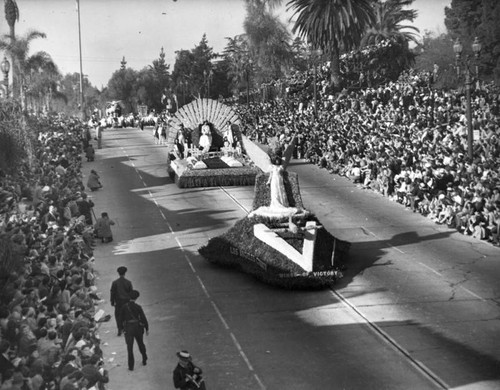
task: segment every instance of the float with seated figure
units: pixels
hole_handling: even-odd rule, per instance
[[[313,289],[329,287],[342,275],[342,270],[347,259],[350,243],[336,238],[327,231],[310,211],[306,210],[302,202],[297,174],[286,170],[293,151],[293,144],[284,151],[277,139],[273,139],[268,154],[248,142],[249,153],[254,161],[259,163],[263,172],[256,177],[254,201],[252,211],[224,234],[210,239],[208,243],[199,249],[199,253],[211,263],[236,268],[253,275],[268,284],[291,289]]]
[[[167,169],[171,177],[180,188],[197,187],[231,186],[254,185],[256,175],[261,171],[246,154],[244,143],[248,142],[240,130],[240,120],[237,114],[229,107],[215,100],[207,99],[197,99],[189,104],[181,107],[169,121],[167,125],[167,132],[166,143],[170,149],[168,154]]]

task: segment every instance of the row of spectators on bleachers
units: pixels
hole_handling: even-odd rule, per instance
[[[305,159],[333,173],[348,177],[364,188],[371,189],[403,204],[413,210],[467,234],[499,244],[500,204],[499,194],[500,182],[500,90],[492,85],[483,85],[472,93],[472,127],[476,133],[473,150],[474,159],[468,159],[466,104],[464,91],[451,90],[447,91],[432,88],[434,73],[409,71],[401,75],[397,82],[390,82],[379,87],[344,91],[335,98],[324,89],[326,73],[317,79],[319,95],[316,116],[312,99],[304,100],[304,94],[297,93],[275,101],[238,106],[243,119],[245,133],[252,139],[264,144],[272,137],[277,136],[286,145],[295,138],[297,158]]]
[[[54,117],[38,118],[37,128],[39,133],[31,164],[26,161],[13,173],[0,172],[0,340],[0,361],[1,389],[28,389],[32,390],[53,389],[96,389],[109,380],[104,366],[98,331],[99,323],[110,318],[97,308],[100,298],[94,282],[96,278],[93,253],[92,205],[84,191],[81,157],[84,126],[79,121]]]

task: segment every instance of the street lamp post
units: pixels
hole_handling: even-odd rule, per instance
[[[4,58],[2,62],[0,64],[1,71],[3,72],[4,76],[5,94],[6,98],[10,97],[9,96],[9,90],[8,77],[10,69],[10,63],[6,57],[4,55]]]
[[[82,58],[82,54],[81,33],[80,10],[80,0],[76,0],[78,20],[78,28],[79,50],[79,56],[80,72],[79,76],[80,84],[80,88],[79,92],[80,98],[80,111],[81,119],[83,120],[87,119],[85,117],[84,97],[83,90],[83,77]]]
[[[467,132],[468,148],[468,157],[472,162],[473,156],[473,132],[472,123],[471,100],[471,88],[474,81],[470,69],[470,55],[467,55],[465,61],[462,61],[462,55],[463,47],[459,38],[458,37],[453,46],[456,58],[456,62],[457,76],[460,77],[460,71],[461,73],[460,65],[462,65],[465,77],[466,99],[466,111],[468,134]],[[478,79],[478,74],[479,70],[477,61],[479,57],[481,49],[481,44],[478,38],[476,37],[472,45],[472,49],[475,59],[475,78]]]

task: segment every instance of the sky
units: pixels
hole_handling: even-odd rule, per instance
[[[82,64],[83,72],[94,86],[100,89],[105,86],[113,73],[120,67],[120,63],[124,56],[128,67],[139,70],[150,64],[159,57],[160,49],[164,48],[167,63],[173,68],[176,51],[184,49],[189,50],[197,46],[205,32],[209,44],[215,52],[222,52],[227,43],[226,37],[233,37],[243,32],[243,23],[245,16],[245,0],[80,0],[80,25],[82,48]],[[17,0],[21,18],[16,25],[16,35],[24,35],[31,29],[46,33],[47,38],[34,40],[30,48],[30,52],[45,51],[49,53],[63,74],[80,71],[78,35],[78,14],[75,0]],[[426,30],[442,33],[446,31],[444,24],[444,7],[450,4],[451,0],[415,0],[411,8],[416,9],[419,15],[414,24],[422,33]],[[8,26],[3,15],[3,7],[1,7],[0,30],[1,35],[8,33]],[[285,24],[291,15],[284,6],[276,11]]]

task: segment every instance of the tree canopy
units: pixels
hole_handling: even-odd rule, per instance
[[[482,45],[481,57],[479,59],[481,75],[499,80],[500,78],[500,26],[498,22],[500,18],[500,3],[496,0],[452,0],[450,6],[445,8],[445,24],[452,39],[460,38],[464,48],[464,54],[472,54],[471,45],[475,38],[478,37]]]

